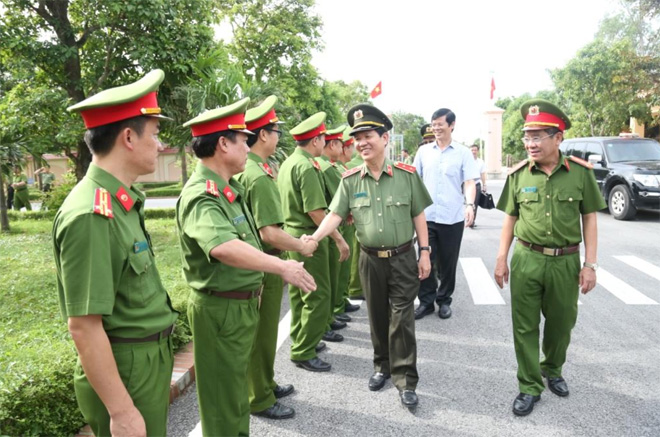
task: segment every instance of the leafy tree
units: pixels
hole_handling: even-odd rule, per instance
[[[132,81],[153,68],[163,68],[167,74],[166,82],[161,89],[161,94],[167,95],[190,71],[190,63],[200,50],[213,44],[213,25],[216,21],[217,3],[212,0],[181,0],[130,2],[119,0],[0,0],[5,10],[0,19],[0,58],[11,75],[21,75],[31,89],[46,89],[54,91],[51,98],[60,97],[59,107],[52,100],[49,107],[38,106],[38,114],[47,111],[53,114],[97,91]],[[83,176],[91,159],[90,152],[82,140],[83,125],[79,118],[75,126],[49,123],[55,117],[51,116],[40,120],[44,139],[51,138],[64,129],[68,131],[65,136],[76,139],[67,154],[76,164],[76,173],[79,178]]]
[[[421,142],[420,129],[426,122],[425,118],[419,115],[403,112],[394,112],[392,115],[392,122],[394,126],[394,130],[396,134],[403,134],[403,144],[405,149],[407,149],[410,155],[414,155],[418,148],[418,144]],[[400,154],[400,150],[394,152]]]
[[[349,109],[356,104],[368,101],[369,97],[369,90],[362,82],[357,80],[349,83],[339,80],[340,81],[328,82],[326,84],[334,94],[335,102],[337,104],[339,111],[344,116],[344,123]]]

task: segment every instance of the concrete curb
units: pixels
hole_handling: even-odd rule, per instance
[[[174,361],[174,365],[172,377],[170,385],[170,404],[179,397],[195,380],[195,374],[193,352],[193,343],[191,340],[185,347],[175,354]],[[85,425],[78,433],[75,437],[88,437],[94,435],[89,425]]]

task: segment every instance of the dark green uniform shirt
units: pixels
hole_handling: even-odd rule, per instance
[[[104,328],[109,336],[128,338],[142,338],[163,330],[174,323],[177,317],[159,277],[149,236],[144,227],[144,195],[136,189],[126,187],[113,176],[92,163],[86,175],[70,193],[55,217],[53,227],[54,254],[57,271],[57,282],[61,311],[65,319],[72,316],[101,315]],[[96,206],[99,187],[106,189],[111,213],[102,214]]]
[[[218,291],[253,291],[258,289],[263,279],[263,273],[229,266],[212,257],[210,253],[216,246],[235,239],[239,239],[259,250],[262,250],[252,216],[244,203],[243,186],[232,177],[229,183],[199,162],[194,173],[183,189],[176,205],[176,218],[181,247],[184,276],[191,287],[196,290],[208,289]]]
[[[257,229],[272,225],[282,225],[284,222],[282,211],[280,195],[272,170],[267,165],[258,155],[250,152],[246,164],[245,170],[235,177],[245,187],[245,200],[253,216]],[[264,251],[269,251],[275,248],[261,241]]]
[[[367,169],[365,164],[354,169],[354,173],[344,176],[338,191],[329,208],[333,212],[345,219],[350,211],[353,215],[356,228],[356,235],[359,242],[365,246],[376,248],[399,246],[411,240],[414,232],[413,218],[422,213],[426,207],[432,204],[432,200],[420,177],[411,166],[412,171],[398,168],[387,158],[384,163],[380,178],[377,182]]]
[[[354,155],[350,161],[346,163],[346,168],[351,169],[363,164],[364,163],[363,159],[359,153],[355,152]]]
[[[311,154],[297,146],[295,151],[283,162],[278,175],[278,182],[285,224],[290,227],[304,229],[316,229],[316,225],[307,212],[327,208],[324,183],[321,175],[320,166],[314,159]]]
[[[329,206],[340,184],[342,176],[342,172],[338,166],[338,162],[332,162],[325,154],[315,159],[319,164],[321,168],[321,173],[324,181],[326,194],[326,201]]]
[[[14,175],[13,183],[16,183],[25,182],[25,185],[20,186],[16,188],[15,187],[15,191],[23,191],[28,189],[28,184],[27,186],[28,179],[26,175],[21,173],[18,177]]]
[[[606,207],[592,170],[560,155],[559,163],[549,176],[538,168],[533,162],[526,164],[508,176],[501,196],[496,207],[510,216],[518,216],[513,234],[519,239],[546,247],[564,247],[580,243],[582,239],[580,222],[581,216],[600,210]]]

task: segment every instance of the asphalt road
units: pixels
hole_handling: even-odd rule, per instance
[[[660,436],[660,249],[660,214],[641,212],[634,222],[615,221],[608,213],[599,213],[599,285],[588,295],[580,297],[579,315],[564,371],[571,393],[568,398],[559,398],[546,389],[531,415],[519,419],[511,413],[511,404],[518,393],[511,327],[509,289],[497,290],[492,277],[503,214],[496,210],[479,210],[476,230],[465,230],[451,319],[442,320],[433,315],[416,322],[420,404],[414,415],[400,405],[397,391],[389,381],[380,392],[370,392],[366,385],[372,371],[369,329],[365,308],[351,315],[354,321],[341,332],[346,338],[345,342],[332,344],[320,356],[334,365],[332,372],[317,375],[297,368],[288,361],[289,340],[285,339],[278,351],[275,368],[278,382],[295,384],[296,392],[281,401],[296,409],[296,418],[278,421],[251,417],[251,434],[257,436],[519,436]],[[201,435],[194,386],[173,404],[170,411],[169,434],[173,436]],[[497,200],[503,181],[493,181],[488,184]],[[288,311],[288,299],[283,299],[282,318]]]

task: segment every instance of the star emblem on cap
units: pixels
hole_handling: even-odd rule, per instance
[[[354,117],[357,121],[357,119],[362,119],[364,115],[362,110],[358,110],[354,112]]]
[[[533,105],[529,107],[529,115],[530,115],[534,116],[539,115],[540,111],[539,110],[539,106],[537,105]]]

